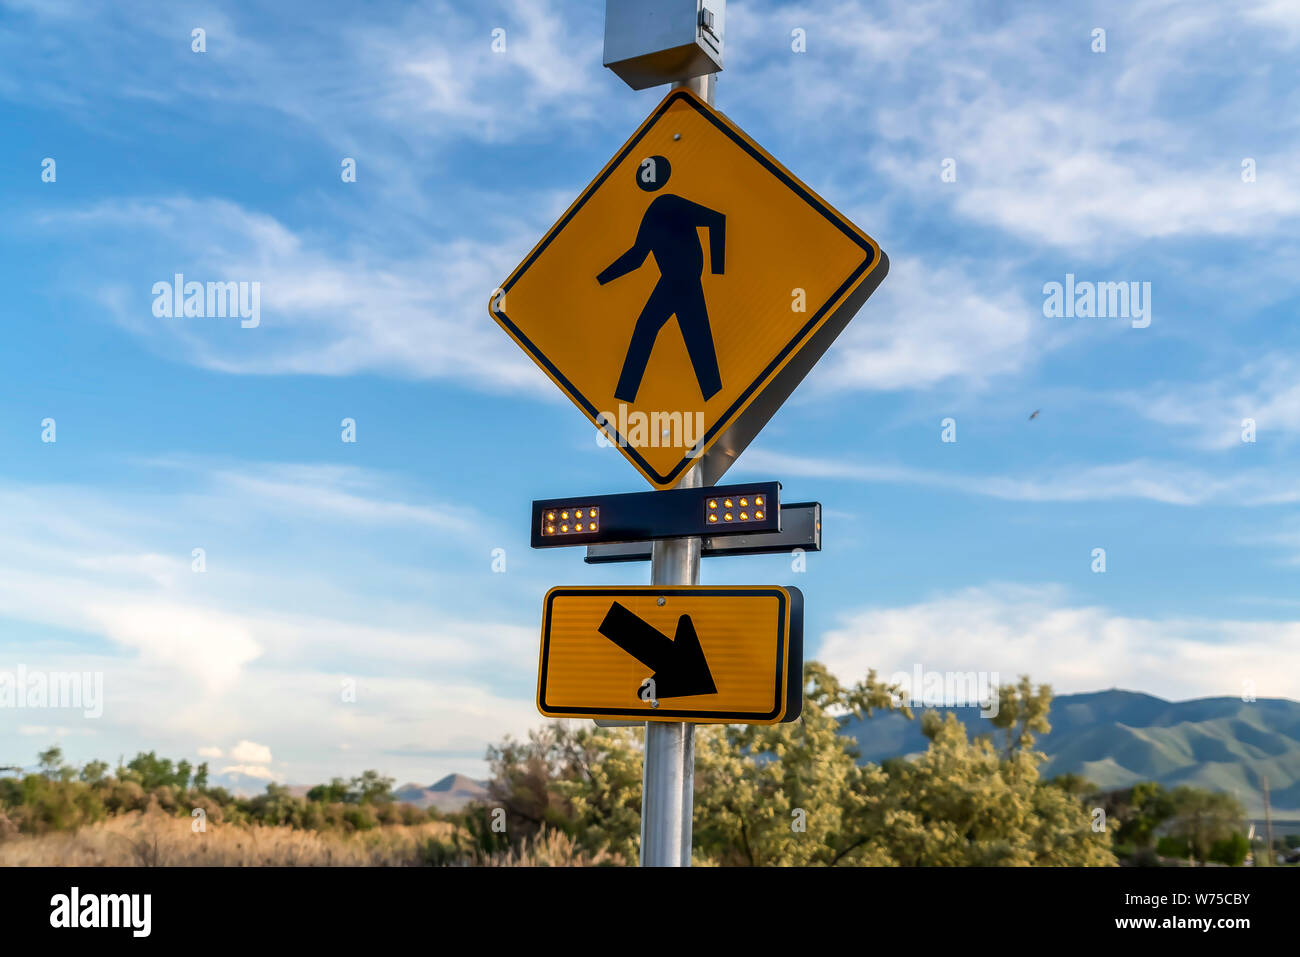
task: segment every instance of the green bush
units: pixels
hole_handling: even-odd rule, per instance
[[[1238,832],[1226,838],[1213,842],[1209,856],[1211,861],[1232,866],[1242,866],[1250,850],[1250,844],[1245,835]]]
[[[106,808],[110,813],[119,814],[144,809],[147,805],[147,797],[141,784],[133,780],[123,780],[111,779],[102,786],[103,801]]]
[[[1186,859],[1190,857],[1190,848],[1186,839],[1172,836],[1166,836],[1158,839],[1156,847],[1157,853],[1164,857]]]
[[[6,811],[12,826],[25,833],[42,833],[53,830],[74,830],[102,819],[106,813],[104,805],[96,793],[80,782],[58,778],[52,779],[42,774],[31,774],[16,782],[8,782],[10,786],[6,788]]]
[[[379,825],[379,820],[374,808],[368,805],[344,805],[342,815],[343,823],[348,830],[359,831],[369,830]]]
[[[52,747],[38,754],[39,772],[21,777],[0,776],[0,839],[11,833],[39,833],[52,830],[72,830],[109,816],[153,809],[176,816],[189,816],[195,807],[203,808],[210,822],[240,824],[260,823],[306,829],[368,830],[381,825],[417,824],[438,819],[438,813],[392,802],[392,780],[371,769],[347,781],[339,778],[311,790],[306,798],[292,795],[287,787],[271,783],[263,794],[243,799],[220,787],[208,787],[208,765],[160,758],[155,752],[143,752],[111,772],[107,762],[91,761],[79,770],[65,764],[59,747]]]

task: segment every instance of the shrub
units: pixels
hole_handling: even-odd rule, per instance
[[[1232,866],[1242,866],[1250,850],[1250,844],[1246,836],[1238,832],[1226,838],[1213,842],[1209,856],[1211,861]]]
[[[1187,859],[1190,855],[1190,847],[1186,839],[1172,836],[1159,837],[1156,847],[1157,853],[1164,857]]]
[[[378,825],[379,821],[373,807],[369,805],[342,805],[342,820],[347,830],[356,831],[370,830]]]

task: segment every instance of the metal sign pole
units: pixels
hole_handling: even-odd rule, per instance
[[[640,861],[642,866],[691,866],[693,822],[694,727],[691,723],[646,722]],[[651,585],[699,585],[701,538],[691,537],[657,541],[653,544],[651,562]],[[717,74],[706,74],[672,85],[688,88],[713,106]],[[678,488],[697,488],[703,486],[703,469],[698,465],[684,474]]]
[[[692,842],[694,751],[694,725],[689,723],[646,722],[640,860],[641,866],[690,866]],[[699,583],[701,538],[691,537],[656,541],[653,546],[651,568],[651,585],[695,585]],[[684,475],[679,487],[699,488],[702,484],[702,470],[697,466]]]
[[[646,722],[640,861],[642,866],[691,866],[693,822],[694,725],[689,723]],[[691,537],[656,541],[653,545],[651,561],[651,585],[699,585],[701,538]],[[705,75],[672,84],[674,88],[686,87],[713,106],[717,74]],[[677,488],[698,488],[703,486],[703,469],[698,465],[685,473]]]

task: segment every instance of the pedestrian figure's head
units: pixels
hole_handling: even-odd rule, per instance
[[[666,184],[671,173],[671,169],[668,159],[660,154],[642,159],[637,171],[636,176],[637,185],[644,191],[649,192],[656,191]]]

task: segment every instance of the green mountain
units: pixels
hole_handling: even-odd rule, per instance
[[[1252,817],[1263,815],[1263,780],[1267,779],[1273,816],[1278,819],[1300,819],[1300,702],[1268,698],[1246,703],[1238,698],[1211,698],[1172,702],[1141,693],[1111,690],[1093,693],[1057,696],[1051,708],[1052,733],[1038,737],[1036,746],[1049,757],[1042,771],[1046,778],[1073,771],[1105,789],[1125,787],[1142,780],[1155,780],[1169,788],[1184,784],[1235,794]],[[857,740],[864,763],[924,751],[928,743],[915,723],[896,715],[879,713],[869,720],[847,719],[841,730]],[[994,731],[975,708],[952,709],[972,735]]]

